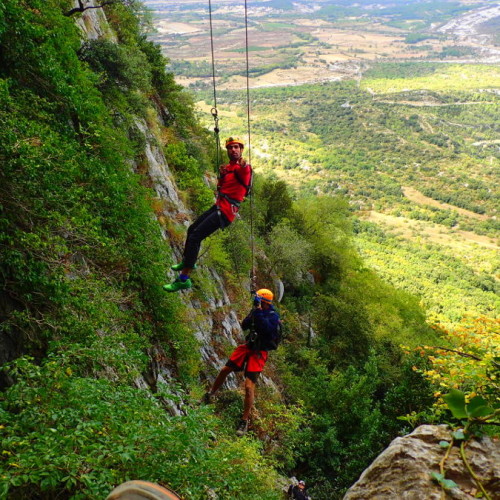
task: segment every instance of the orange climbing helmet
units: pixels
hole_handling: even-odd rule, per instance
[[[268,289],[261,289],[257,290],[256,295],[258,297],[263,301],[268,303],[272,303],[274,296],[272,292]]]
[[[225,147],[226,147],[232,144],[240,144],[243,149],[245,145],[244,143],[240,138],[230,136],[232,137],[228,137],[225,141]]]

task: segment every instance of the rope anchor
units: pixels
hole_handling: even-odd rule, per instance
[[[216,135],[219,133],[219,123],[218,112],[217,108],[214,107],[211,109],[211,113],[214,119],[214,131]]]

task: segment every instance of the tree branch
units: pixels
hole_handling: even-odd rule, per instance
[[[482,361],[482,358],[480,358],[474,355],[460,351],[443,347],[437,346],[432,346],[433,349],[437,349],[455,353],[463,357],[467,357],[478,361]],[[492,365],[493,363],[496,367],[500,367],[500,363],[497,362],[491,359]]]
[[[467,353],[462,352],[457,350],[446,348],[438,346],[434,346],[431,348],[436,349],[443,350],[449,352],[453,352],[461,356],[471,358],[478,361],[482,361],[482,359],[474,355]]]
[[[67,17],[70,17],[76,13],[83,12],[90,9],[95,9],[102,8],[107,5],[111,5],[119,2],[121,0],[109,0],[103,1],[99,4],[98,5],[94,5],[84,6],[83,2],[82,0],[78,0],[78,2],[79,6],[74,8],[69,11],[65,12],[63,15]]]

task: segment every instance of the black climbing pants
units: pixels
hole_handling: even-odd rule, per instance
[[[218,210],[217,206],[215,205],[205,212],[188,228],[187,237],[184,250],[183,259],[184,268],[185,267],[193,268],[197,260],[201,245],[201,242],[207,237],[213,233],[219,228],[223,229],[229,225],[230,223],[226,216]]]

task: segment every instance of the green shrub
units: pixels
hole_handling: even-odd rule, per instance
[[[169,164],[175,171],[177,182],[180,188],[188,192],[190,203],[197,212],[200,213],[206,210],[213,204],[214,198],[214,194],[204,183],[201,177],[204,171],[204,166],[200,164],[199,160],[188,154],[186,143],[179,142],[168,144],[165,148],[165,154]]]
[[[97,39],[85,42],[80,51],[80,56],[100,77],[99,88],[105,89],[111,85],[117,85],[126,91],[140,90],[146,92],[150,90],[151,76],[149,65],[145,54],[135,47],[124,47],[110,41],[103,39]]]
[[[206,499],[210,488],[222,499],[260,498],[269,500],[279,498],[274,489],[276,476],[261,456],[257,442],[246,439],[235,441],[221,432],[218,421],[207,408],[189,409],[183,416],[168,417],[164,407],[168,399],[172,405],[180,396],[165,391],[165,386],[154,396],[150,392],[102,379],[83,378],[76,375],[65,357],[50,357],[39,367],[27,358],[19,358],[9,369],[17,383],[4,393],[0,402],[2,455],[1,459],[2,497],[17,498],[36,497],[48,499],[63,495],[67,498],[104,498],[117,484],[133,478],[166,483],[190,499]]]

